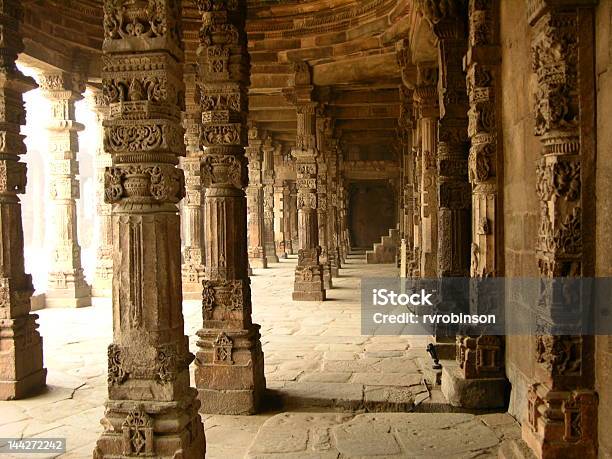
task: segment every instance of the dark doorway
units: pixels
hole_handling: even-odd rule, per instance
[[[395,196],[392,188],[387,180],[370,180],[368,181],[357,181],[349,183],[349,230],[353,247],[358,248],[371,248],[375,242],[380,242],[381,236],[388,234],[389,229],[396,227],[396,211]]]

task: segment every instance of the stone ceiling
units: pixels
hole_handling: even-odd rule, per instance
[[[413,0],[248,0],[249,13],[247,27],[252,68],[250,107],[251,120],[280,141],[291,142],[295,138],[296,122],[295,109],[282,97],[282,89],[287,87],[292,62],[305,60],[311,65],[314,85],[325,95],[337,129],[342,129],[343,142],[358,144],[368,143],[379,144],[392,141],[399,112],[398,87],[401,81],[395,50],[398,40],[408,37],[414,27]],[[37,66],[49,65],[65,69],[75,68],[75,62],[85,62],[92,80],[99,78],[100,64],[98,58],[103,40],[101,0],[24,0],[25,9],[24,30],[27,57]],[[183,0],[183,16],[187,63],[195,62],[200,17],[194,2]],[[425,56],[435,56],[433,42],[429,38],[420,49]]]

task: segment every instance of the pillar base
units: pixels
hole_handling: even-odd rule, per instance
[[[92,306],[90,289],[85,292],[80,292],[76,293],[72,292],[67,292],[56,290],[48,290],[46,293],[45,304],[45,308],[77,308]]]
[[[522,439],[533,451],[536,457],[541,459],[568,458],[593,459],[597,458],[597,394],[591,390],[557,391],[549,389],[544,384],[536,384],[529,387],[528,400],[528,414],[527,419],[522,425]]]
[[[279,263],[279,259],[277,255],[275,254],[269,254],[271,255],[266,254],[266,260],[268,264],[273,263]]]
[[[262,257],[254,257],[248,259],[249,267],[251,268],[262,269],[266,269],[267,267],[267,262],[266,258]]]
[[[322,262],[323,274],[323,281],[324,289],[331,289],[332,287],[332,277],[331,264],[328,262],[324,262],[323,264]]]
[[[502,408],[506,406],[506,402],[508,390],[508,381],[504,377],[496,378],[485,378],[465,379],[458,365],[454,364],[443,366],[441,382],[441,389],[443,394],[449,403],[454,406],[471,409],[487,409]]]
[[[43,368],[16,381],[0,381],[0,400],[13,400],[25,398],[41,391],[46,387],[46,378],[47,370]]]
[[[252,415],[257,413],[260,409],[263,392],[262,390],[222,390],[200,389],[198,395],[201,405],[200,412],[207,414],[240,415]]]
[[[261,398],[265,390],[266,384],[264,373],[264,355],[261,348],[259,329],[259,325],[253,324],[251,328],[246,330],[214,329],[202,329],[196,333],[200,338],[196,345],[201,349],[196,356],[195,381],[201,403],[200,412],[210,414],[220,414],[235,415],[254,414],[259,410]]]
[[[129,400],[107,401],[106,406],[106,416],[102,423],[106,429],[99,438],[93,453],[93,459],[116,459],[122,457],[143,456],[172,459],[178,458],[189,459],[201,459],[205,457],[206,443],[202,421],[197,411],[199,404],[194,395],[190,394],[193,398],[189,397],[183,402],[139,401]]]
[[[316,265],[297,266],[295,272],[294,290],[292,295],[293,301],[324,301],[326,298],[326,292],[324,287],[323,268],[320,264]]]
[[[10,400],[23,398],[41,390],[46,386],[46,375],[47,371],[43,366],[43,350],[42,339],[37,331],[36,314],[30,314],[13,319],[5,319],[5,323],[0,326],[0,339],[3,343],[0,352],[0,400]]]

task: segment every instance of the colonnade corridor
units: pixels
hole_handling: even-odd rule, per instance
[[[439,412],[451,411],[439,389],[423,382],[423,370],[431,366],[431,359],[425,350],[427,336],[361,336],[360,282],[362,277],[394,277],[396,269],[393,264],[365,264],[365,254],[349,254],[325,302],[293,302],[291,298],[296,256],[268,265],[268,269],[254,269],[252,278],[253,318],[261,327],[267,390],[259,415],[243,416],[202,414],[207,442],[207,459],[259,458],[396,457],[495,457],[503,440],[520,437],[520,427],[508,413],[474,414]],[[45,363],[48,371],[47,388],[43,393],[22,400],[0,401],[0,436],[42,438],[66,437],[68,450],[62,455],[36,455],[42,457],[89,458],[103,427],[98,420],[103,418],[107,386],[107,344],[112,338],[112,316],[109,300],[99,300],[93,307],[75,309],[61,308],[39,310],[40,333],[45,337]],[[190,350],[196,350],[196,332],[201,326],[201,301],[184,300],[185,333],[190,337]]]

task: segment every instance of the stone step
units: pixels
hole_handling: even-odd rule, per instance
[[[281,388],[268,392],[271,399],[269,403],[279,409],[293,410],[298,409],[321,408],[356,411],[361,410],[369,412],[409,412],[413,411],[430,397],[427,387],[423,384],[418,384],[410,386],[399,386],[367,385],[347,382],[341,383],[292,381],[287,383]]]

